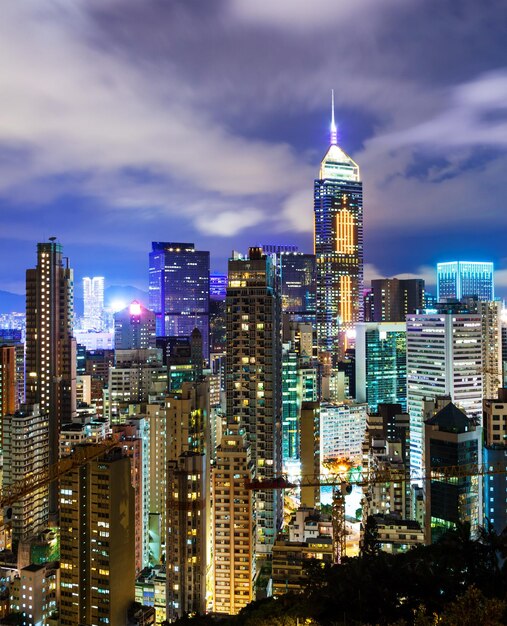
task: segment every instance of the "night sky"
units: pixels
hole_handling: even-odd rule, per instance
[[[224,271],[230,251],[261,243],[295,243],[308,252],[312,249],[312,185],[328,143],[330,92],[334,87],[340,145],[359,163],[364,184],[366,278],[414,273],[434,282],[433,267],[438,260],[492,260],[498,265],[497,292],[507,295],[507,11],[503,0],[48,0],[4,0],[0,20],[0,290],[24,293],[24,270],[35,263],[35,243],[57,235],[79,279],[84,275],[104,275],[109,284],[147,288],[148,253],[152,240],[189,241],[212,252],[212,269]]]

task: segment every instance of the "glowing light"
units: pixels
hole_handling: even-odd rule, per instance
[[[355,340],[356,338],[356,329],[354,328],[350,329],[349,328],[346,332],[346,336],[348,340]]]
[[[134,316],[138,316],[141,315],[141,306],[139,302],[135,301],[130,304],[129,312],[130,310],[130,315]]]
[[[115,313],[122,310],[127,306],[125,301],[121,300],[115,300],[111,302],[110,306],[111,312]]]
[[[332,90],[332,101],[331,114],[330,137],[330,144],[333,145],[337,145],[337,129],[335,121],[334,100],[334,90]]]

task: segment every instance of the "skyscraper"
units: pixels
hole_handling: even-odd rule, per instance
[[[227,340],[226,375],[227,423],[236,423],[245,431],[250,444],[255,477],[261,479],[269,479],[281,472],[281,358],[280,297],[276,287],[276,275],[271,256],[265,256],[260,248],[250,248],[249,258],[234,258],[229,261],[228,286],[226,303],[227,311]],[[255,492],[256,537],[255,546],[256,558],[267,557],[281,522],[281,495],[275,489]]]
[[[61,480],[61,591],[60,624],[64,626],[75,626],[79,624],[125,624],[127,611],[134,600],[135,568],[135,496],[131,481],[130,460],[122,455],[121,449],[115,448],[99,458],[66,473]]]
[[[249,448],[237,425],[231,424],[228,430],[223,436],[217,450],[217,459],[212,475],[212,491],[215,500],[213,510],[213,543],[214,547],[213,572],[214,589],[213,598],[213,611],[219,613],[236,614],[252,600],[254,567],[253,550],[254,525],[252,500],[253,492],[246,487],[245,482],[251,479],[252,468]]]
[[[193,243],[153,242],[149,268],[149,308],[156,313],[157,327],[157,336],[190,336],[193,329],[198,328],[203,338],[203,354],[207,361],[209,357],[209,307],[210,285],[210,264],[209,251],[196,251]]]
[[[470,523],[472,535],[476,534],[482,521],[482,475],[446,478],[435,476],[433,473],[448,466],[464,466],[482,463],[482,428],[476,426],[468,419],[467,415],[452,403],[449,403],[434,416],[425,422],[425,452],[427,472],[428,476],[432,473],[431,479],[426,480],[426,542],[431,543],[448,530],[456,527],[458,523]]]
[[[83,277],[83,301],[84,305],[83,326],[83,330],[89,330],[100,331],[104,329],[104,277]]]
[[[26,402],[30,405],[38,405],[41,415],[49,415],[49,463],[53,464],[58,460],[59,444],[59,432],[62,423],[71,421],[76,413],[76,343],[72,336],[73,314],[73,272],[67,259],[63,257],[62,246],[53,236],[49,242],[37,244],[37,267],[26,271]],[[56,513],[58,506],[57,490],[52,486],[50,500],[50,514]]]
[[[491,301],[494,300],[494,265],[490,262],[476,262],[454,261],[455,262],[437,263],[437,299],[439,302],[445,299],[455,299],[460,300],[465,297],[470,296],[474,296],[481,300]]]
[[[481,318],[479,314],[444,312],[440,313],[409,315],[407,319],[407,408],[410,415],[411,457],[411,467],[419,475],[423,475],[424,401],[448,395],[456,405],[465,411],[468,418],[480,418],[482,414],[482,385],[483,381],[482,362]]]
[[[407,394],[406,355],[406,324],[402,322],[378,322],[360,323],[356,327],[356,396],[358,402],[367,402],[371,411],[378,411],[378,403],[399,403],[405,411]]]
[[[284,252],[278,253],[282,304],[282,313],[289,315],[293,320],[314,322],[316,305],[315,262],[315,255],[298,252]]]
[[[317,327],[317,343],[319,352],[331,352],[334,364],[346,347],[346,331],[363,318],[363,227],[362,184],[358,165],[338,146],[333,101],[330,146],[321,163],[319,176],[314,185],[315,235],[314,242],[317,272],[316,291]]]

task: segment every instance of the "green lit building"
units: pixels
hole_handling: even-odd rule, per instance
[[[367,402],[370,411],[377,412],[379,404],[400,404],[405,412],[407,405],[407,387],[406,380],[407,376],[406,359],[406,324],[402,322],[373,322],[356,324],[356,397],[358,402]]]
[[[290,349],[289,344],[285,344],[282,355],[282,460],[284,467],[287,460],[295,460],[299,458],[299,418],[300,402],[298,396],[298,359],[297,354],[294,350]]]
[[[465,469],[469,464],[482,464],[482,427],[476,427],[463,411],[451,402],[425,422],[425,435],[424,456],[426,475],[431,475],[431,479],[426,480],[425,490],[426,496],[426,543],[435,542],[446,531],[464,523],[470,523],[472,536],[476,536],[482,522],[482,476],[474,475],[453,476],[449,478],[438,478],[438,470],[451,466]]]

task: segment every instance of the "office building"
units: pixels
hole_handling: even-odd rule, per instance
[[[148,349],[156,347],[155,321],[155,314],[136,301],[133,301],[129,306],[114,314],[114,323],[115,337],[114,341],[116,350]]]
[[[225,301],[226,296],[227,284],[227,274],[224,274],[216,272],[212,272],[210,275],[210,299],[216,301]]]
[[[200,331],[203,339],[203,351],[205,360],[209,360],[209,310],[210,288],[210,264],[209,251],[196,251],[193,243],[153,242],[150,255],[149,284],[149,308],[156,313],[157,336],[189,336],[195,327]]]
[[[426,507],[426,542],[431,543],[440,537],[445,531],[456,527],[458,523],[470,523],[472,536],[476,536],[482,521],[482,475],[469,475],[447,478],[434,473],[449,466],[456,467],[482,463],[482,427],[476,427],[466,414],[453,403],[449,403],[434,416],[425,422],[425,453],[427,477],[425,481]]]
[[[276,275],[271,256],[265,256],[260,248],[250,248],[249,258],[234,258],[229,261],[227,300],[227,340],[226,375],[227,423],[237,423],[246,433],[250,446],[255,475],[259,479],[268,479],[281,473],[281,353],[280,298],[276,288]],[[258,559],[268,556],[280,525],[282,513],[280,492],[267,490],[255,492],[256,532],[255,552]]]
[[[18,401],[17,374],[16,349],[13,345],[0,345],[0,449],[3,449],[3,417],[7,415],[15,413],[19,405]]]
[[[354,465],[360,465],[362,460],[362,447],[366,425],[367,409],[367,404],[343,404],[321,403],[320,410],[320,462],[322,467],[332,467],[334,463],[344,460]]]
[[[482,353],[481,318],[479,314],[465,313],[442,313],[407,315],[407,409],[410,415],[411,425],[411,463],[413,471],[419,476],[423,476],[424,410],[424,402],[429,400],[448,395],[456,405],[463,409],[469,418],[482,418]]]
[[[104,277],[83,277],[83,303],[84,307],[83,324],[83,330],[101,331],[104,330]]]
[[[22,405],[19,410],[12,414],[3,416],[3,466],[2,487],[6,492],[14,483],[36,476],[47,469],[49,458],[49,415],[41,413],[38,405]],[[4,513],[4,520],[10,524],[12,529],[12,540],[16,547],[18,542],[38,534],[48,526],[49,516],[49,490],[47,485],[33,490],[6,509]]]
[[[213,511],[213,578],[214,583],[213,602],[213,612],[234,615],[253,600],[254,551],[255,522],[253,518],[253,492],[245,487],[245,482],[252,479],[252,464],[249,447],[237,425],[232,424],[222,438],[216,453],[216,462],[212,474],[212,490],[214,502]]]
[[[406,353],[406,322],[371,322],[356,324],[356,346],[355,355],[356,377],[356,397],[358,402],[367,402],[370,411],[377,411],[379,403],[399,403],[406,410],[407,392]]]
[[[73,272],[63,254],[62,245],[52,237],[49,242],[37,244],[37,267],[26,271],[26,401],[28,405],[39,405],[40,415],[49,415],[49,464],[57,463],[58,457],[60,428],[63,423],[72,421],[76,413],[76,344],[72,334],[73,310]],[[50,491],[50,515],[56,514],[58,507],[58,496],[56,486],[52,485]]]
[[[460,300],[466,297],[475,297],[481,301],[492,301],[495,299],[494,286],[494,267],[492,262],[476,262],[454,261],[455,262],[437,263],[437,298],[438,302],[442,302],[448,299]]]
[[[332,356],[334,365],[347,346],[347,331],[356,323],[363,320],[363,225],[362,184],[358,165],[338,146],[333,102],[330,146],[321,163],[319,176],[314,185],[315,234],[314,244],[317,271],[316,290],[316,302],[317,342],[319,352],[329,352]]]
[[[286,461],[299,459],[299,423],[300,399],[298,396],[298,360],[297,353],[291,349],[290,344],[284,344],[282,354],[282,464],[286,468]]]
[[[277,256],[278,269],[280,277],[280,284],[282,308],[282,313],[286,314],[295,320],[303,322],[314,322],[316,306],[316,266],[315,255],[298,252],[280,252]]]
[[[419,545],[424,545],[425,541],[424,531],[419,522],[411,519],[403,519],[398,516],[391,516],[387,514],[378,514],[370,517],[369,520],[374,526],[376,532],[377,544],[380,550],[389,554],[397,554],[405,552]]]
[[[121,449],[117,448],[79,468],[73,469],[62,476],[60,484],[61,522],[61,589],[60,622],[61,626],[116,624],[126,624],[127,611],[134,600],[135,570],[135,496],[131,481],[130,460],[123,456]]]
[[[365,303],[365,320],[372,322],[404,322],[407,314],[413,314],[425,307],[425,281],[421,279],[386,279],[375,279],[371,281],[371,291]]]

